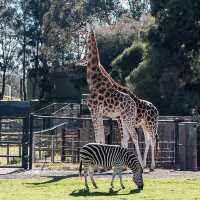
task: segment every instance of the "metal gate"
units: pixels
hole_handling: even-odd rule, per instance
[[[22,168],[26,169],[29,168],[29,139],[30,141],[29,134],[29,118],[30,106],[31,108],[30,102],[22,101],[0,101],[0,167],[3,168]]]
[[[5,117],[0,119],[0,167],[3,168],[13,167],[16,168],[22,168],[27,169],[28,167],[28,119],[26,118],[20,117],[16,118],[10,118],[12,117],[6,118]]]

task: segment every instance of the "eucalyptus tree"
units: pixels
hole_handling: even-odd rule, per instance
[[[3,98],[5,92],[5,88],[6,78],[7,72],[14,70],[16,61],[17,41],[15,33],[15,25],[16,23],[15,18],[16,10],[14,5],[14,1],[10,0],[1,0],[0,3],[0,69],[2,73],[2,84],[1,88],[0,99],[4,99]]]
[[[23,89],[24,87],[23,94],[25,100],[26,98],[26,81],[27,77],[26,73],[28,68],[35,68],[34,73],[32,73],[32,77],[34,78],[33,87],[33,93],[32,95],[34,99],[35,95],[35,90],[37,81],[37,77],[39,73],[40,69],[43,64],[44,59],[41,51],[41,47],[43,42],[42,30],[43,22],[43,17],[45,13],[48,9],[50,1],[48,0],[18,0],[18,28],[17,30],[20,47],[20,49],[18,55],[20,59],[22,64],[23,82]]]

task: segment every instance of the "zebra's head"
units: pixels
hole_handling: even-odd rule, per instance
[[[127,165],[132,171],[133,175],[133,182],[137,185],[138,189],[143,189],[144,184],[143,181],[143,170],[140,163],[139,162],[135,154],[128,152],[127,155],[126,159]]]
[[[133,174],[133,180],[136,185],[137,185],[138,189],[142,190],[144,185],[143,181],[143,177],[142,173],[143,175],[143,170],[141,166],[137,166],[140,168],[134,169]],[[138,164],[140,165],[139,162]]]

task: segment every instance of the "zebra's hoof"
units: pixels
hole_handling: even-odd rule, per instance
[[[123,189],[125,189],[125,186],[123,185],[120,187]]]
[[[89,192],[89,187],[84,187],[83,190],[85,192]]]

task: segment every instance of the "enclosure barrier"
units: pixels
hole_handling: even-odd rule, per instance
[[[94,142],[94,133],[91,118],[87,117],[76,117],[54,116],[47,116],[36,114],[32,114],[30,119],[32,140],[30,142],[30,167],[33,166],[31,162],[38,163],[48,162],[55,163],[79,163],[79,149],[85,144],[89,142]],[[198,142],[199,140],[197,128],[197,123],[191,122],[182,122],[183,119],[178,118],[165,119],[159,120],[159,125],[158,129],[159,137],[159,147],[156,162],[157,166],[164,168],[189,169],[196,170],[199,166],[197,158],[200,153],[199,150],[199,146]],[[121,140],[118,127],[116,122],[109,119],[104,119],[104,123],[106,139],[106,143],[111,144],[120,144]],[[144,137],[140,130],[138,130],[139,136],[139,143],[143,155],[145,146],[144,141]],[[134,151],[134,145],[130,139],[128,147],[131,151]],[[151,156],[149,152],[147,164],[150,164]],[[188,157],[193,154],[192,158]]]

